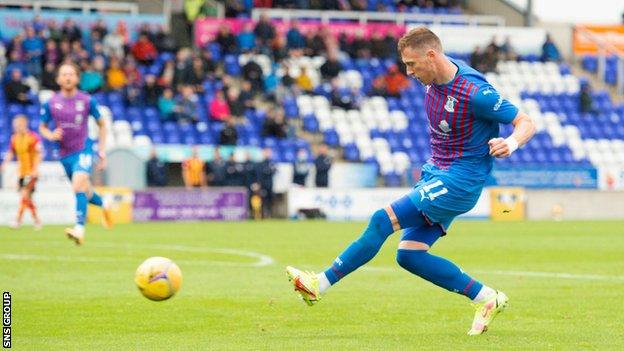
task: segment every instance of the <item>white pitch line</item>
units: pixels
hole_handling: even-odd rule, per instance
[[[117,245],[110,243],[93,243],[91,246],[112,248],[110,247],[120,248],[141,249],[170,250],[186,252],[205,253],[212,253],[248,257],[257,259],[250,263],[197,259],[184,259],[176,260],[177,264],[188,265],[212,265],[242,267],[262,267],[271,265],[276,261],[271,257],[257,252],[223,248],[208,248],[192,247],[176,245],[169,246],[165,245],[143,245],[137,246],[127,245]],[[52,255],[14,254],[0,254],[0,259],[10,260],[31,261],[52,261],[75,262],[135,262],[136,260],[130,257],[120,257],[116,258],[104,257],[94,257],[74,256]]]
[[[515,276],[535,278],[555,278],[562,279],[581,280],[604,281],[624,281],[624,276],[614,276],[590,274],[580,274],[557,272],[547,272],[525,271],[488,270],[471,270],[470,272],[481,274],[503,275],[510,276]],[[389,272],[398,271],[401,269],[387,266],[366,266],[361,268],[364,270],[376,272]]]

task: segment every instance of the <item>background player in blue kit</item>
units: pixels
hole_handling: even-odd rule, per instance
[[[106,155],[103,149],[106,142],[106,129],[98,111],[96,101],[89,94],[79,91],[77,87],[80,75],[78,67],[70,63],[64,63],[58,68],[57,82],[60,87],[60,91],[56,93],[42,106],[40,131],[42,136],[49,140],[59,142],[61,162],[72,185],[76,198],[76,223],[74,227],[65,229],[67,236],[79,245],[83,243],[85,230],[84,226],[87,213],[87,203],[103,207],[103,202],[101,198],[92,188],[90,177],[94,160],[93,141],[88,138],[88,122],[89,116],[93,116],[99,123],[99,149],[97,153],[100,168],[105,167]],[[108,210],[104,207],[103,210],[104,226],[111,227],[111,218]],[[52,121],[56,126],[53,132],[48,126]]]
[[[531,118],[499,95],[480,73],[462,62],[451,59],[444,55],[440,39],[427,28],[415,28],[399,39],[398,50],[409,74],[426,86],[425,106],[429,121],[432,157],[422,168],[422,178],[410,193],[382,209],[376,211],[361,236],[344,251],[325,272],[315,274],[287,266],[287,272],[296,290],[308,305],[313,305],[329,287],[373,258],[377,253],[389,235],[403,228],[403,232],[397,253],[397,263],[408,271],[443,288],[466,296],[474,302],[477,309],[469,335],[482,334],[496,315],[509,303],[506,295],[489,287],[474,279],[448,260],[427,252],[441,236],[445,235],[455,217],[468,211],[475,205],[493,166],[493,157],[506,158],[520,146],[528,142],[535,132],[535,126]],[[499,137],[499,123],[513,124],[513,134],[505,139]]]

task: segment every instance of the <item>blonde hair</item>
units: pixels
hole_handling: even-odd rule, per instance
[[[400,55],[404,49],[408,47],[415,49],[432,49],[439,52],[443,52],[442,44],[438,36],[426,27],[418,27],[411,30],[403,35],[398,42],[398,50]]]

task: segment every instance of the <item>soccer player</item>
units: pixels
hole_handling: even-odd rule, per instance
[[[106,164],[106,155],[104,151],[104,145],[106,145],[106,129],[98,111],[95,99],[83,92],[79,91],[77,87],[79,80],[80,72],[78,67],[71,63],[62,63],[58,69],[57,80],[60,90],[51,97],[42,107],[40,131],[42,136],[49,140],[59,142],[61,162],[69,179],[71,180],[76,199],[76,223],[74,227],[65,229],[66,235],[78,245],[83,243],[85,235],[85,221],[87,213],[87,202],[102,207],[103,211],[104,226],[109,228],[112,224],[109,210],[103,206],[102,198],[93,190],[90,180],[90,175],[94,160],[93,141],[88,138],[88,120],[90,115],[96,119],[99,125],[99,149],[97,153],[99,160],[98,168],[103,169]],[[55,125],[55,129],[51,130],[49,126],[52,121]]]
[[[205,162],[199,158],[198,148],[195,145],[192,149],[192,156],[182,162],[182,170],[183,180],[187,189],[203,187],[207,186],[206,174],[205,169]]]
[[[19,188],[21,197],[15,222],[10,225],[13,229],[21,226],[23,213],[25,209],[29,209],[33,217],[35,230],[41,230],[41,222],[37,214],[36,207],[32,199],[33,194],[38,176],[38,167],[42,157],[41,146],[39,136],[28,129],[28,118],[24,115],[16,115],[13,120],[14,133],[10,140],[10,146],[3,163],[0,168],[3,168],[15,157],[18,163],[19,183]]]
[[[425,107],[428,116],[432,157],[422,168],[422,177],[411,192],[387,206],[376,211],[361,236],[341,253],[327,270],[317,275],[287,266],[287,272],[296,290],[308,305],[316,303],[329,288],[374,257],[390,234],[403,229],[396,257],[399,265],[408,271],[444,289],[463,295],[472,300],[477,309],[469,335],[479,335],[486,331],[493,318],[507,306],[508,298],[504,293],[487,286],[470,276],[449,260],[428,252],[439,238],[445,235],[455,217],[468,211],[476,204],[488,176],[492,170],[494,157],[501,158],[507,157],[532,137],[535,131],[534,123],[530,117],[502,97],[486,80],[483,75],[464,63],[445,56],[440,40],[434,33],[425,28],[416,28],[403,35],[398,44],[398,49],[409,76],[418,80],[426,86]],[[505,139],[499,137],[499,123],[513,124],[513,133]]]

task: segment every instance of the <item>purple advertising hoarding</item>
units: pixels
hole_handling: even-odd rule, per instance
[[[189,220],[220,220],[229,221],[244,220],[248,218],[248,210],[247,191],[243,188],[197,189],[189,190],[177,188],[179,189],[151,189],[135,192],[135,198],[133,210],[133,218],[135,222]]]

